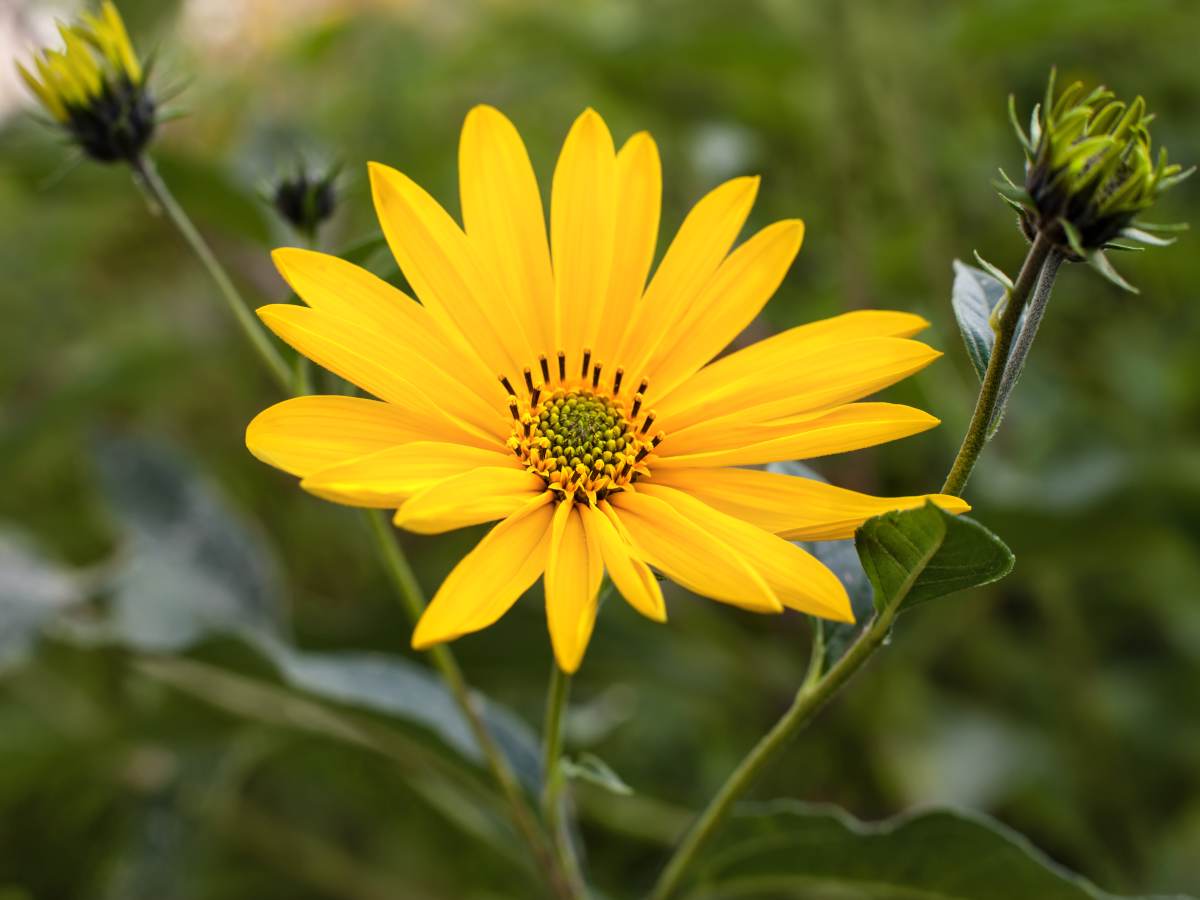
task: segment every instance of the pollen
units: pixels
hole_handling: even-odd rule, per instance
[[[646,460],[665,435],[649,433],[655,417],[651,411],[638,420],[647,384],[644,380],[636,393],[621,396],[622,369],[617,369],[612,379],[602,378],[604,367],[599,363],[592,364],[590,351],[585,351],[580,378],[565,384],[565,354],[558,353],[560,385],[534,384],[533,372],[549,375],[551,368],[546,357],[540,357],[538,366],[524,369],[525,396],[518,394],[508,377],[499,378],[509,394],[508,404],[514,427],[507,446],[525,463],[528,470],[544,478],[549,488],[578,503],[594,503],[649,473]]]

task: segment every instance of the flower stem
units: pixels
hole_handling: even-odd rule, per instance
[[[724,821],[738,797],[745,792],[762,771],[792,739],[876,651],[886,638],[896,614],[895,607],[885,609],[875,616],[845,654],[819,679],[806,679],[797,692],[790,707],[744,758],[714,796],[689,830],[664,869],[649,896],[649,900],[667,900],[678,889],[681,880],[701,849]]]
[[[564,811],[563,789],[565,781],[562,765],[563,733],[564,721],[570,690],[571,678],[553,661],[547,696],[543,738],[543,762],[544,784],[542,799],[543,818],[551,835],[560,866],[568,875],[578,896],[586,896],[586,887],[571,840]]]
[[[455,657],[447,647],[439,645],[429,652],[433,661],[463,714],[484,756],[486,764],[507,802],[514,825],[529,847],[536,865],[554,896],[560,900],[574,900],[581,896],[559,864],[553,849],[542,832],[510,766],[485,724]],[[211,276],[239,324],[271,374],[286,394],[299,395],[311,393],[309,369],[304,363],[290,367],[260,325],[208,244],[171,193],[150,159],[143,156],[134,162],[133,169],[147,191],[172,221]],[[425,602],[419,583],[388,522],[379,512],[372,510],[366,513],[377,551],[410,618],[415,622],[424,610]]]
[[[539,827],[512,769],[487,727],[455,656],[446,645],[435,645],[428,653],[451,692],[484,756],[487,766],[508,804],[513,822],[530,849],[554,896],[563,900],[574,900],[582,895],[577,889]],[[370,510],[365,513],[376,548],[395,590],[414,624],[426,607],[423,592],[390,524],[380,511]]]
[[[687,870],[730,812],[734,804],[778,753],[884,644],[899,607],[893,604],[878,612],[847,651],[823,676],[820,672],[821,649],[814,640],[814,654],[807,673],[788,710],[756,744],[719,789],[673,853],[650,894],[648,900],[667,900],[677,891]],[[942,492],[960,494],[984,446],[998,404],[1017,375],[1016,366],[1008,370],[1010,360],[1019,363],[1027,353],[1062,259],[1049,241],[1039,234],[1030,248],[998,324],[996,340],[970,425]],[[1037,290],[1028,326],[1022,331],[1021,344],[1013,354],[1013,343],[1020,317],[1036,284]]]
[[[175,198],[159,174],[153,160],[145,156],[140,156],[132,162],[133,169],[147,191],[171,220],[213,280],[242,330],[262,360],[270,374],[284,391],[291,391],[293,384],[293,372],[255,317],[207,242]]]
[[[1005,306],[996,327],[995,340],[972,418],[960,448],[942,489],[945,494],[961,495],[973,469],[988,439],[988,432],[996,412],[998,402],[1003,396],[1001,389],[1021,315],[1049,257],[1058,255],[1051,242],[1040,232],[1030,247],[1017,279],[1005,300]],[[1042,301],[1043,307],[1058,266],[1054,261]]]

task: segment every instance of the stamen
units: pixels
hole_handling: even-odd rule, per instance
[[[530,396],[530,408],[532,409],[537,406],[540,398],[542,387],[540,386],[536,386],[532,388]]]
[[[510,414],[512,415],[513,419],[519,422],[520,418],[517,401],[515,395],[510,397],[508,403]]]
[[[523,369],[523,376],[527,391],[532,394],[534,387],[531,370],[528,366]]]
[[[550,382],[550,374],[548,360],[545,354],[541,354],[538,359],[542,375],[543,384]]]
[[[588,347],[583,350],[583,355],[581,373],[580,378],[586,378],[590,365],[591,351]]]
[[[560,350],[557,354],[559,377],[559,381],[565,381],[566,377],[566,372],[565,361],[566,355],[564,351]]]
[[[647,434],[656,417],[656,412],[652,409],[647,415],[640,429],[639,433],[643,434]]]
[[[624,372],[623,368],[618,367],[615,372],[613,387],[613,395],[619,395],[622,380]]]
[[[637,393],[645,394],[648,388],[648,378],[643,378],[640,383]]]
[[[515,398],[517,395],[511,383],[505,374],[498,375],[500,381],[510,396]]]
[[[639,391],[634,397],[634,401],[630,411],[630,418],[636,418],[640,410],[644,397],[643,393]]]
[[[599,381],[602,369],[602,363],[598,363],[593,367],[592,380],[592,385],[593,389],[598,389]]]

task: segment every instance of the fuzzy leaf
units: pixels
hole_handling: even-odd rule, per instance
[[[855,543],[864,568],[875,590],[874,601],[878,610],[896,606],[900,610],[964,589],[996,581],[1012,570],[1014,555],[1000,539],[974,520],[948,514],[928,500],[922,508],[887,513],[869,520],[857,530]]]
[[[770,898],[841,897],[863,900],[1010,900],[1017,897],[1044,900],[1097,900],[1109,897],[1086,880],[1058,866],[1024,838],[991,817],[939,808],[900,816],[878,823],[865,823],[832,806],[778,800],[742,813],[728,825],[728,835],[708,858],[687,900],[766,900]]]
[[[981,381],[986,372],[995,338],[990,322],[991,313],[1006,293],[1006,287],[1002,282],[988,272],[955,260],[953,264],[955,275],[952,292],[952,303],[959,328],[965,343],[968,355]]]

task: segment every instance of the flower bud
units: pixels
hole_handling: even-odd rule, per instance
[[[278,181],[272,191],[270,199],[273,206],[279,214],[299,232],[312,239],[321,224],[332,216],[336,205],[336,194],[333,185],[339,171],[335,166],[320,177],[312,176],[304,165],[300,163],[294,175],[284,177]]]
[[[1007,181],[999,186],[1003,198],[1019,212],[1022,230],[1031,241],[1039,232],[1051,240],[1059,251],[1073,261],[1088,259],[1110,277],[1116,276],[1099,252],[1107,248],[1130,249],[1120,238],[1151,244],[1169,243],[1135,224],[1135,218],[1152,206],[1159,195],[1192,173],[1168,162],[1165,147],[1153,154],[1149,127],[1152,119],[1141,96],[1126,104],[1102,86],[1085,95],[1083,83],[1075,82],[1055,97],[1055,74],[1051,73],[1044,102],[1033,108],[1028,135],[1017,121],[1014,99],[1010,97],[1010,116],[1026,157],[1024,186]]]
[[[112,2],[105,0],[98,13],[86,13],[73,25],[58,25],[64,48],[59,50],[43,49],[34,62],[35,74],[18,62],[18,71],[46,111],[90,158],[101,162],[134,161],[153,134],[156,124],[156,106],[145,86],[145,72],[134,51],[121,16]]]

